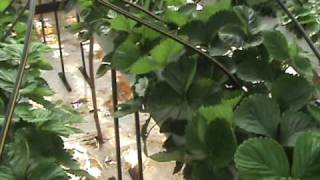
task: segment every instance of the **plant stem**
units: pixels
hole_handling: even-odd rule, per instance
[[[237,86],[241,88],[242,88],[242,85],[240,83],[224,65],[217,61],[217,60],[201,50],[195,47],[179,37],[169,33],[139,18],[129,13],[113,4],[109,2],[107,2],[103,0],[98,0],[99,2],[118,13],[119,13],[130,19],[131,19],[155,31],[177,42],[194,51],[200,55],[210,60],[220,68],[235,84]]]
[[[35,12],[35,0],[30,0],[29,6],[30,10],[27,25],[27,33],[26,31],[24,46],[23,51],[21,57],[21,63],[20,63],[15,83],[13,90],[10,96],[9,102],[7,107],[5,117],[4,124],[3,124],[0,136],[0,160],[4,149],[5,143],[8,133],[11,123],[12,125],[12,120],[15,108],[19,94],[19,92],[22,81],[24,75],[25,67],[27,63],[31,40],[33,24],[33,19]]]
[[[13,29],[16,25],[20,19],[23,15],[28,6],[29,0],[27,3],[19,13],[14,21],[7,31],[5,32],[4,36],[1,37],[0,42],[4,41],[10,34],[11,33]]]
[[[126,0],[123,0],[121,1],[141,11],[150,16],[159,21],[162,21],[162,19],[150,11],[142,7],[137,4],[130,2]]]
[[[317,58],[320,64],[320,53],[318,49],[314,44],[313,42],[307,34],[303,27],[302,26],[297,20],[294,16],[285,5],[281,0],[275,0],[285,12],[289,17],[302,35],[305,40]]]

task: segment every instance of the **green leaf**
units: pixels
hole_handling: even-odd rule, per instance
[[[225,103],[221,103],[219,104],[214,106],[200,107],[198,111],[200,115],[204,117],[207,121],[207,122],[211,122],[217,119],[224,119],[228,121],[231,124],[233,116],[233,107],[231,104]]]
[[[115,51],[112,57],[111,63],[113,68],[116,68],[114,69],[125,71],[139,58],[140,54],[138,46],[132,42],[128,40],[121,44]]]
[[[170,39],[165,39],[167,40],[164,40],[158,45],[151,50],[151,52],[150,52],[153,59],[162,66],[164,66],[168,64],[166,63],[173,62],[180,57],[184,49],[183,45],[180,44],[175,41]]]
[[[5,108],[5,106],[4,102],[0,97],[0,114],[2,114],[4,112]]]
[[[237,48],[244,47],[246,43],[245,41],[246,35],[244,31],[239,26],[235,25],[228,25],[220,29],[219,34],[218,34],[221,41],[227,44],[231,47],[235,47]]]
[[[105,75],[108,71],[109,69],[110,71],[110,66],[105,64],[101,64],[98,69],[96,73],[96,78],[100,78]]]
[[[263,34],[264,39],[263,43],[272,57],[277,60],[281,61],[286,60],[290,58],[289,53],[289,49],[287,40],[283,34],[279,31],[265,31]]]
[[[28,169],[27,176],[28,179],[47,180],[68,180],[68,176],[60,166],[56,164],[54,159],[33,159],[33,160]]]
[[[320,108],[316,105],[311,104],[307,106],[307,109],[311,116],[318,122],[320,122]]]
[[[213,15],[221,11],[230,9],[231,5],[231,0],[219,0],[218,2],[210,4],[206,6],[196,15],[196,19],[198,19],[205,22]]]
[[[298,178],[305,180],[314,180],[319,179],[320,175],[320,137],[319,133],[314,133],[308,132],[310,133],[305,133],[302,135],[298,137],[295,147],[294,151],[293,160],[292,173],[293,177]]]
[[[306,114],[302,112],[287,111],[282,115],[282,119],[280,123],[280,135],[281,143],[285,145],[292,146],[294,146],[296,139],[301,133],[314,129],[316,125],[310,117]]]
[[[253,82],[262,81],[270,81],[274,79],[275,74],[272,68],[269,63],[263,60],[253,59],[244,59],[237,67],[237,74],[239,78],[245,81]]]
[[[191,58],[183,58],[176,62],[172,63],[167,66],[162,73],[162,74],[164,78],[172,88],[176,90],[178,93],[183,94],[187,93],[193,81],[196,72],[197,66],[197,61]]]
[[[123,16],[120,15],[110,21],[112,22],[110,23],[112,28],[120,31],[130,32],[136,24],[136,22],[127,18]]]
[[[184,161],[185,153],[186,153],[184,149],[175,149],[177,150],[173,150],[162,152],[157,153],[150,156],[149,157],[153,160],[160,162],[164,162],[175,161],[183,162]]]
[[[118,111],[117,111],[112,115],[117,118],[122,117],[126,115],[131,114],[135,112],[139,111],[139,110],[142,105],[142,103],[140,99],[134,99],[130,100],[126,102],[119,105]]]
[[[191,85],[187,95],[189,101],[192,102],[193,105],[197,106],[201,106],[205,100],[208,100],[208,96],[211,95],[212,92],[214,88],[215,83],[212,79],[208,78],[203,78],[199,79],[196,79]]]
[[[271,139],[265,138],[254,138],[246,141],[239,146],[235,155],[235,160],[236,166],[242,179],[248,180],[252,180],[281,179],[286,179],[289,175],[289,165],[284,149],[275,141]]]
[[[1,167],[0,165],[0,179],[7,180],[16,180],[16,176],[15,178],[14,174],[12,170],[14,169],[11,167],[10,167],[2,165]]]
[[[209,158],[216,167],[222,167],[226,166],[232,161],[234,154],[236,150],[236,144],[235,137],[231,128],[231,124],[226,120],[222,119],[217,119],[213,121],[212,121],[207,128],[205,136],[205,141],[208,153],[209,154]]]
[[[30,150],[29,145],[26,138],[23,135],[23,134],[18,131],[19,132],[16,132],[14,137],[14,141],[9,144],[9,150],[8,155],[10,159],[10,165],[14,167],[12,171],[15,173],[17,179],[23,179],[27,170],[29,164],[30,156]]]
[[[281,107],[282,108],[293,110],[293,111],[301,109],[311,98],[314,90],[310,83],[302,77],[287,74],[280,76],[272,85],[272,98],[273,96],[277,100]]]
[[[245,6],[235,6],[233,9],[234,12],[236,13],[240,20],[246,28],[247,33],[249,33],[252,35],[254,35],[260,32],[258,20],[256,15],[255,14],[254,10]]]
[[[139,58],[130,68],[130,72],[134,74],[144,74],[148,73],[152,71],[160,70],[162,68],[160,64],[153,59],[153,58],[149,56],[144,56],[146,57]]]
[[[241,128],[249,132],[264,135],[270,136],[275,138],[277,136],[278,126],[280,119],[280,110],[278,104],[271,99],[266,95],[261,95],[257,94],[247,97],[249,98],[244,99],[236,110],[234,116],[236,125]]]
[[[208,36],[206,23],[203,22],[199,20],[194,20],[190,22],[189,22],[180,29],[180,33],[183,35],[184,35],[188,36],[189,40],[194,44],[201,44],[204,42],[208,42]]]
[[[310,61],[307,56],[303,53],[303,50],[299,47],[297,43],[294,43],[289,46],[290,59],[291,58],[294,67],[298,72],[298,73],[303,75],[307,80],[311,82],[313,81],[313,77],[314,75],[312,66]]]
[[[1,0],[0,5],[0,12],[2,12],[9,6],[11,1],[9,0]]]
[[[151,91],[149,95],[148,93],[147,100],[147,109],[156,122],[160,123],[170,118],[173,119],[191,119],[192,115],[192,110],[184,99],[183,97],[170,87],[167,83],[163,82],[159,82]]]
[[[173,23],[180,27],[187,23],[188,19],[188,17],[177,11],[169,10],[168,9],[165,13],[165,14],[163,18],[166,21],[170,23]]]

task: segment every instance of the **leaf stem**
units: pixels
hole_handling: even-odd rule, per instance
[[[130,19],[131,19],[155,31],[177,42],[194,51],[200,55],[210,60],[220,68],[235,84],[237,86],[243,90],[242,86],[240,83],[232,74],[223,64],[217,61],[217,60],[201,50],[195,47],[179,37],[169,33],[139,18],[131,14],[124,10],[109,2],[107,2],[103,0],[98,0],[99,2],[118,13],[119,13]]]

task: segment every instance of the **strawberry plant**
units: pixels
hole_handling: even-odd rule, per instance
[[[260,16],[267,14],[267,9],[277,18],[277,4],[266,0],[253,1],[249,0],[219,0],[207,3],[203,6],[185,0],[139,1],[135,4],[126,1],[88,0],[71,0],[67,6],[72,7],[76,1],[82,12],[83,22],[69,27],[76,32],[80,32],[81,37],[88,37],[94,34],[107,53],[103,63],[97,72],[100,77],[111,68],[135,76],[135,87],[136,98],[119,106],[120,110],[114,115],[119,116],[128,114],[138,110],[149,114],[167,137],[163,145],[165,151],[153,154],[148,157],[161,162],[176,161],[175,173],[183,171],[185,179],[202,180],[217,179],[221,180],[234,179],[252,180],[263,179],[319,179],[320,142],[319,135],[319,85],[317,69],[312,62],[313,56],[296,41],[290,40],[282,32],[281,23],[272,23]],[[146,133],[148,123],[143,126],[143,133]]]
[[[58,180],[69,179],[69,174],[91,178],[87,173],[80,169],[78,163],[72,159],[72,154],[64,148],[64,143],[61,137],[67,137],[72,134],[80,132],[79,130],[73,127],[73,124],[81,122],[81,116],[71,108],[62,104],[62,102],[51,102],[46,99],[54,94],[46,82],[41,76],[41,71],[53,69],[50,64],[46,59],[45,54],[50,50],[46,46],[37,41],[35,36],[32,43],[28,57],[28,64],[25,70],[26,72],[20,90],[19,99],[16,105],[15,113],[5,148],[1,158],[0,171],[0,179],[7,180],[25,179],[50,180]],[[18,4],[10,4],[11,1],[5,0],[0,1],[0,35],[2,40],[0,44],[0,129],[3,124],[5,113],[16,79],[19,64],[20,64],[24,40],[22,37],[26,33],[25,16],[28,12],[23,12]],[[20,12],[21,17],[16,17],[16,12]],[[17,23],[12,25],[13,20]]]

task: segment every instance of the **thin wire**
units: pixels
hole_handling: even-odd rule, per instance
[[[11,93],[8,105],[5,116],[4,124],[3,124],[0,136],[0,159],[1,157],[4,149],[5,143],[12,120],[19,93],[20,88],[24,74],[25,70],[25,67],[27,63],[30,46],[32,32],[33,24],[33,20],[35,12],[35,0],[30,0],[29,7],[29,15],[27,25],[27,31],[25,37],[25,41],[23,51],[21,58],[21,60],[14,87],[12,93]]]

